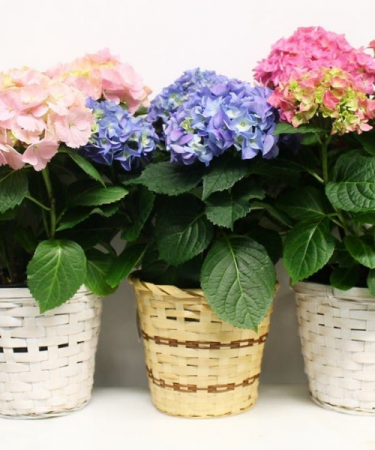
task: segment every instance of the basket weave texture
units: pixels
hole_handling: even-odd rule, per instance
[[[62,415],[81,408],[91,399],[96,351],[100,325],[102,303],[100,299],[85,288],[83,286],[72,299],[63,305],[44,314],[40,314],[38,305],[27,288],[5,288],[0,290],[0,415],[17,418],[39,418]]]
[[[346,413],[370,415],[375,415],[375,300],[366,288],[354,288],[348,291],[340,291],[329,286],[312,283],[299,283],[294,288],[296,296],[299,327],[306,372],[308,376],[311,394],[314,401],[324,407]]]
[[[232,415],[246,410],[254,404],[258,395],[258,388],[264,345],[269,330],[270,312],[259,327],[258,333],[248,330],[237,328],[228,323],[222,322],[210,308],[201,290],[182,290],[173,286],[161,286],[143,282],[132,276],[130,280],[135,290],[144,343],[147,369],[153,403],[161,411],[174,416],[193,417],[215,417]]]

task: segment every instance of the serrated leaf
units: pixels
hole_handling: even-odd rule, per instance
[[[42,313],[59,306],[74,296],[77,291],[84,282],[86,275],[86,258],[83,250],[77,243],[67,240],[49,240],[44,241],[39,244],[33,257],[27,267],[28,285],[31,293],[38,303]]]
[[[355,223],[360,224],[368,224],[375,225],[375,211],[371,211],[369,212],[353,214],[352,217]]]
[[[192,165],[188,166],[170,163],[171,162],[160,162],[162,163],[151,164],[147,166],[140,177],[136,182],[142,184],[155,193],[173,196],[187,192],[196,187],[200,182],[205,171],[205,168],[201,165]]]
[[[104,217],[110,217],[116,213],[120,207],[119,203],[115,203],[107,205],[102,205],[99,209],[99,207],[93,209],[88,207],[79,207],[70,209],[64,213],[64,214],[56,231],[61,231],[72,228],[89,218],[92,214],[97,214]]]
[[[324,219],[316,222],[308,222],[306,221],[298,223],[287,235],[284,245],[283,261],[286,269],[294,284],[311,276],[323,267],[328,262],[332,255],[335,247],[334,239],[330,233],[328,220]]]
[[[230,188],[247,174],[248,166],[247,162],[238,158],[235,158],[231,155],[224,155],[214,160],[211,164],[210,170],[207,174],[203,176],[203,193],[202,197],[205,201],[212,193],[219,191],[223,191]]]
[[[26,174],[23,170],[18,170],[16,171],[6,171],[2,172],[0,180],[0,214],[1,214],[8,210],[13,208],[21,203],[28,193],[28,182]]]
[[[300,172],[306,169],[300,166],[300,165],[288,160],[282,160],[281,158],[277,158],[273,160],[266,160],[262,158],[258,157],[249,161],[249,166],[248,170],[247,175],[260,175],[266,177],[266,179],[273,179],[279,181],[283,181],[293,186],[297,186],[300,178]]]
[[[137,244],[135,245],[127,245],[118,258],[114,260],[110,272],[107,276],[106,280],[109,285],[113,287],[117,287],[121,282],[124,279],[129,275],[131,271],[139,265],[143,257],[146,250],[147,246],[146,244]]]
[[[125,197],[128,193],[128,190],[122,187],[118,186],[109,186],[105,188],[99,187],[95,187],[78,194],[70,201],[70,206],[98,206],[106,204],[110,204],[118,201]]]
[[[239,196],[237,196],[232,192],[230,193],[225,191],[223,192],[217,192],[211,195],[206,201],[206,215],[209,221],[216,225],[232,229],[235,221],[246,216],[250,210],[250,206],[248,198]]]
[[[88,175],[100,183],[105,186],[104,180],[96,168],[86,159],[79,154],[78,154],[76,150],[71,149],[67,147],[64,147],[59,150],[60,152],[68,154],[71,159]]]
[[[339,158],[335,172],[337,181],[328,183],[326,187],[326,194],[332,205],[341,210],[355,212],[362,212],[373,211],[375,208],[375,157],[364,157],[360,155],[344,155]]]
[[[288,192],[279,198],[276,204],[277,208],[286,213],[290,217],[297,220],[318,220],[333,212],[331,207],[325,195],[324,191],[321,191],[314,187],[310,186],[306,186],[294,191]]]
[[[111,270],[113,263],[113,259],[114,259],[112,255],[103,253],[96,249],[92,249],[86,253],[87,263],[87,271],[86,275],[85,284],[92,292],[99,296],[105,296],[113,294],[116,290],[116,288],[112,287],[108,284],[106,280]]]
[[[305,125],[301,125],[297,127],[285,122],[281,122],[283,123],[278,123],[276,129],[273,134],[275,135],[284,134],[297,134],[318,133],[327,133],[327,131],[322,128],[307,124]]]
[[[305,146],[311,146],[315,145],[319,143],[319,138],[317,134],[315,133],[306,133],[308,134],[304,134],[303,137],[301,144]]]
[[[157,244],[161,259],[171,264],[176,265],[182,264],[202,252],[208,247],[213,235],[213,225],[206,219],[203,209],[203,205],[201,201],[192,195],[187,195],[173,199],[169,199],[159,213],[156,220],[155,235]]]
[[[291,227],[291,222],[287,215],[270,204],[265,202],[255,201],[251,203],[251,209],[262,209],[266,210],[268,214],[278,222],[287,227]]]
[[[375,297],[375,269],[373,269],[369,271],[367,278],[367,285],[370,291],[371,295]]]
[[[219,318],[241,328],[257,330],[258,326],[269,311],[274,296],[276,277],[273,265],[266,252],[264,247],[247,237],[225,237],[215,242],[208,253],[203,265],[201,275],[202,288],[211,307]]]
[[[150,192],[146,187],[140,186],[137,191],[134,202],[134,206],[136,210],[135,216],[131,224],[123,228],[121,238],[128,242],[132,242],[136,240],[139,236],[141,232],[144,225],[152,212],[155,198],[154,194]]]
[[[358,282],[359,276],[359,265],[355,265],[347,268],[335,268],[330,277],[330,282],[332,286],[343,291],[348,290],[356,286]]]
[[[375,269],[375,245],[373,239],[368,236],[363,236],[359,237],[355,236],[346,236],[344,239],[345,246],[352,257],[361,264],[368,268]]]

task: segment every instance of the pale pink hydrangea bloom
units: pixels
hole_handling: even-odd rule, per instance
[[[0,74],[0,165],[8,165],[17,171],[27,163],[33,166],[35,170],[42,170],[57,152],[60,143],[64,143],[72,148],[77,148],[88,143],[94,118],[90,109],[85,106],[85,96],[76,89],[35,70],[27,68],[21,68]]]
[[[95,100],[103,98],[113,101],[117,103],[124,102],[128,107],[132,114],[142,105],[149,106],[148,95],[152,92],[144,83],[142,77],[134,70],[132,66],[126,63],[122,63],[119,58],[112,55],[107,48],[95,54],[88,54],[69,63],[60,65],[47,71],[47,75],[53,78],[64,81],[65,83],[78,89],[87,97],[91,97]]]
[[[366,53],[363,48],[355,49],[347,42],[345,36],[327,31],[320,27],[309,27],[307,28],[298,28],[291,37],[281,39],[274,44],[268,57],[262,60],[254,70],[256,80],[268,87],[273,88],[292,79],[300,76],[304,72],[322,67],[330,68],[337,67],[351,74],[358,88],[369,94],[374,93],[375,69],[375,62],[372,56]]]

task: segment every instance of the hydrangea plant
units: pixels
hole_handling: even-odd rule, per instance
[[[256,329],[269,310],[274,296],[276,279],[274,264],[279,258],[281,243],[277,230],[286,217],[273,208],[273,180],[281,180],[288,172],[277,165],[278,137],[273,135],[279,114],[268,102],[271,90],[210,73],[196,70],[185,74],[152,101],[148,118],[155,126],[159,134],[159,144],[152,161],[137,175],[121,176],[121,180],[137,201],[130,202],[136,206],[124,221],[122,236],[128,243],[120,258],[121,262],[106,281],[114,286],[136,266],[140,267],[139,277],[148,282],[173,285],[183,288],[202,288],[211,306],[220,318],[242,328]],[[183,94],[183,99],[171,107],[167,100],[168,93],[178,90],[182,80],[195,78],[192,74],[199,74],[202,82]],[[156,109],[165,122],[162,127],[154,121]]]
[[[374,59],[362,49],[355,49],[348,44],[345,38],[319,28],[298,29],[294,35],[275,44],[268,58],[262,61],[255,71],[257,80],[276,89],[269,99],[270,104],[280,109],[281,122],[275,132],[301,135],[301,146],[279,156],[279,161],[299,173],[300,179],[296,185],[285,189],[275,205],[279,212],[286,214],[291,222],[284,229],[285,234],[283,256],[285,266],[293,284],[303,280],[310,280],[330,284],[339,289],[346,290],[354,286],[368,287],[375,297],[375,258],[374,227],[375,194],[373,183],[375,164],[375,133],[373,128],[375,107],[374,94]]]
[[[130,66],[121,64],[107,53],[100,52],[96,55],[90,55],[66,66],[72,73],[58,71],[48,75],[32,69],[13,70],[0,75],[0,286],[28,286],[43,312],[60,305],[72,297],[83,284],[100,296],[114,292],[116,285],[110,286],[105,280],[116,261],[116,255],[110,244],[122,221],[118,214],[124,199],[130,192],[118,181],[117,174],[108,170],[113,158],[125,172],[139,166],[141,159],[148,160],[157,139],[150,124],[130,114],[147,101],[147,93],[140,78]],[[102,101],[87,100],[87,89]],[[115,104],[127,99],[129,103]]]

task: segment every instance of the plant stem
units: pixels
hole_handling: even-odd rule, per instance
[[[27,195],[26,198],[36,204],[43,209],[47,211],[50,211],[50,208],[46,206],[33,197],[29,195]]]
[[[323,177],[324,184],[327,184],[329,180],[328,167],[328,146],[331,139],[331,137],[327,138],[329,139],[324,140],[321,144],[322,145],[321,150],[322,167]]]
[[[56,227],[56,217],[55,200],[52,185],[49,174],[48,167],[44,168],[42,172],[43,177],[46,187],[50,203],[50,231],[49,233],[50,239],[54,239],[55,235]]]

